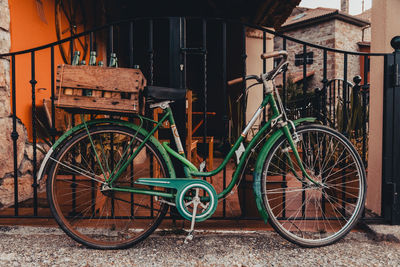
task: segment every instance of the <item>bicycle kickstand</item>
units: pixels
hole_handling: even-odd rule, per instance
[[[196,194],[192,201],[193,201],[193,209],[191,223],[191,227],[188,234],[185,239],[184,243],[186,244],[190,241],[193,240],[194,230],[195,223],[197,211],[197,208],[200,203],[199,190],[200,189],[196,188]]]

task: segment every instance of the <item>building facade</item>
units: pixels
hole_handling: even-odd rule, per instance
[[[360,42],[370,42],[370,35],[369,30],[370,22],[357,16],[352,16],[342,11],[334,9],[320,7],[313,9],[297,7],[279,30],[279,32],[288,36],[314,44],[331,48],[349,51],[360,51]],[[306,46],[307,70],[310,76],[307,89],[312,90],[318,87],[322,88],[323,66],[323,53],[321,49]],[[286,50],[288,51],[290,64],[289,71],[289,75],[296,76],[302,75],[303,69],[303,58],[304,48],[302,44],[294,43],[287,39]],[[343,54],[327,52],[327,80],[344,79],[344,58]],[[347,80],[350,82],[355,75],[361,75],[360,60],[358,56],[349,55],[347,61],[348,75]],[[274,46],[275,50],[283,49],[283,43],[282,38],[278,37],[274,39]]]

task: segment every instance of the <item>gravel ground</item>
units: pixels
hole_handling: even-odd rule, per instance
[[[0,266],[143,266],[400,266],[400,243],[396,242],[378,241],[371,240],[367,234],[360,232],[352,232],[346,238],[331,246],[314,249],[304,249],[287,242],[271,231],[251,231],[217,232],[207,231],[196,234],[194,240],[188,244],[183,243],[184,235],[179,235],[155,233],[143,242],[132,248],[126,250],[112,251],[103,251],[88,249],[77,244],[57,228],[35,227],[8,227],[2,226],[0,230]]]

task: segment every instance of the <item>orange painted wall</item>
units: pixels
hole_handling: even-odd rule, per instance
[[[37,12],[35,0],[9,0],[10,14],[11,52],[28,49],[56,41],[56,37],[54,20],[54,0],[48,0],[42,1],[47,22],[47,24],[41,20]],[[17,115],[25,125],[30,133],[32,128],[32,114],[31,110],[32,106],[32,91],[30,82],[31,78],[31,58],[30,54],[16,56],[16,105]],[[35,53],[36,77],[37,82],[36,89],[36,105],[42,105],[44,98],[50,98],[51,79],[50,74],[50,49],[48,49]],[[55,49],[55,58],[56,65],[62,62],[58,49]],[[38,88],[45,88],[48,90],[38,90]]]
[[[55,0],[42,0],[44,12],[47,23],[43,22],[39,16],[37,11],[36,0],[9,0],[10,14],[11,52],[19,51],[36,47],[57,41],[55,26]],[[30,136],[32,132],[32,88],[29,82],[31,79],[31,54],[25,54],[16,56],[16,103],[16,115],[20,118],[27,128]],[[51,82],[51,71],[50,48],[35,53],[35,67],[37,84],[36,85],[36,105],[42,106],[44,98],[50,98]],[[59,64],[63,64],[59,49],[60,48],[54,47],[55,57],[55,67]]]

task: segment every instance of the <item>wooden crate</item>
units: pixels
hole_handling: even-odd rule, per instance
[[[57,70],[56,89],[57,87],[56,100],[56,105],[61,108],[70,109],[113,112],[134,113],[142,113],[144,106],[144,99],[139,95],[146,85],[146,80],[139,69],[115,68],[92,66],[83,66],[59,65]]]

